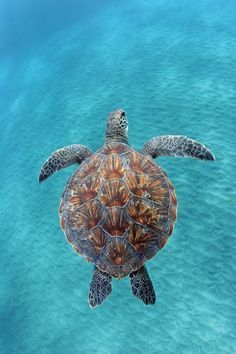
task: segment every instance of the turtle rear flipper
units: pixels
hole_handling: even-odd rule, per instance
[[[131,273],[130,276],[131,285],[132,293],[146,304],[146,305],[151,304],[155,304],[156,298],[155,292],[153,287],[152,282],[145,266],[141,266],[137,271]]]
[[[89,303],[92,308],[96,307],[102,304],[106,298],[112,291],[112,276],[107,273],[101,271],[96,267],[95,266],[92,280],[90,285],[89,296]]]
[[[51,154],[47,160],[46,160],[41,168],[39,178],[39,182],[42,182],[55,172],[61,169],[69,166],[76,163],[80,164],[84,159],[92,155],[92,151],[90,149],[83,145],[79,144],[73,144],[68,146],[67,146],[56,151]]]

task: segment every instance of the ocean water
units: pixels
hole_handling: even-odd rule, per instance
[[[236,353],[236,244],[235,237],[236,187],[235,144],[236,94],[236,4],[234,0],[169,0],[71,1],[2,0],[0,6],[0,167],[1,173],[0,196],[0,354],[103,354]],[[208,146],[217,157],[214,163],[187,159],[164,157],[158,159],[158,163],[165,169],[175,186],[179,204],[178,219],[174,233],[165,248],[146,264],[158,296],[155,306],[146,306],[131,294],[128,278],[113,281],[113,291],[102,306],[93,310],[88,306],[87,295],[93,267],[72,251],[59,226],[58,207],[63,189],[75,166],[59,172],[42,184],[38,184],[38,174],[42,163],[52,151],[72,143],[83,143],[95,151],[103,144],[107,113],[119,106],[125,109],[129,119],[129,142],[138,150],[150,137],[167,134],[184,134],[197,140]]]

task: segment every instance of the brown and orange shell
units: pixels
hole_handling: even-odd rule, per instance
[[[105,145],[89,158],[85,160],[68,181],[66,188],[63,194],[59,210],[61,226],[69,242],[78,253],[94,263],[98,268],[118,278],[122,278],[131,272],[136,270],[148,259],[152,258],[165,244],[168,238],[172,234],[177,212],[177,201],[173,185],[163,170],[149,157],[137,152],[129,146],[123,143],[110,143]]]

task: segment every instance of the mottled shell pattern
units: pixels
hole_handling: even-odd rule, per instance
[[[152,258],[165,244],[168,238],[172,233],[176,219],[177,203],[174,187],[165,173],[151,158],[137,152],[126,144],[113,142],[105,145],[89,158],[85,160],[68,181],[67,185],[62,197],[59,213],[61,226],[69,242],[77,253],[86,257],[87,260],[93,262],[100,270],[104,271],[117,278],[121,278],[136,270],[148,259]]]

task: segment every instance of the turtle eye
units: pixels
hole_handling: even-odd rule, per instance
[[[122,112],[121,115],[121,117],[125,117],[125,112]]]

